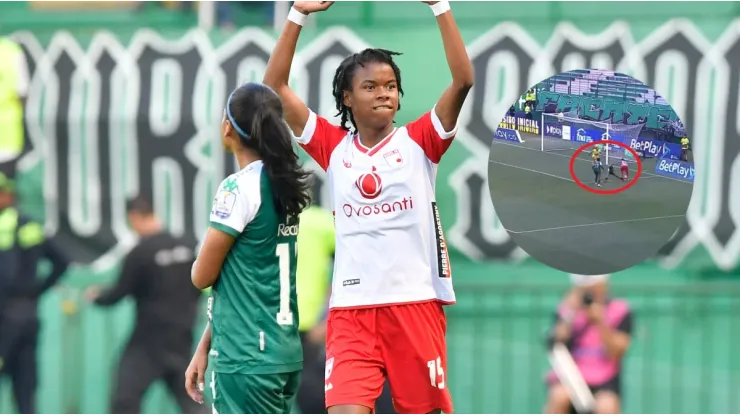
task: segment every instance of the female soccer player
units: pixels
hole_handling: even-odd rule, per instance
[[[290,413],[299,387],[303,358],[299,333],[295,282],[298,215],[310,202],[306,181],[308,173],[300,168],[298,158],[292,147],[292,136],[283,119],[283,110],[280,99],[274,91],[262,84],[248,83],[234,90],[228,98],[221,127],[223,146],[235,155],[241,170],[222,181],[214,200],[210,218],[211,222],[193,269],[192,278],[194,285],[200,289],[212,287],[213,296],[209,300],[209,321],[194,357],[186,373],[186,388],[193,399],[202,402],[203,379],[209,355],[213,356],[211,379],[209,384],[214,411],[220,413]]]
[[[395,128],[394,121],[402,94],[401,73],[393,58],[397,53],[382,49],[365,49],[346,58],[337,68],[333,83],[333,92],[341,122],[337,127],[311,111],[289,88],[288,79],[297,41],[306,15],[328,9],[330,2],[295,2],[269,62],[264,81],[280,95],[286,108],[286,119],[304,150],[328,173],[336,224],[336,253],[330,311],[327,325],[325,399],[329,413],[371,414],[386,377],[390,382],[395,409],[402,413],[424,413],[453,412],[446,379],[446,319],[441,305],[455,302],[447,250],[435,198],[436,167],[456,134],[458,116],[474,79],[473,68],[447,2],[428,2],[437,18],[452,79],[433,109],[405,126]]]
[[[592,165],[592,168],[595,175],[595,185],[599,187],[601,187],[601,176],[603,168],[603,166],[599,157],[597,157],[594,161]]]
[[[621,160],[620,171],[621,175],[621,179],[624,181],[629,179],[629,166],[626,160],[624,158],[622,159]]]

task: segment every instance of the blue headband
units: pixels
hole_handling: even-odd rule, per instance
[[[230,103],[233,96],[236,91],[235,89],[228,98],[225,111],[228,119],[232,125],[239,135],[248,140],[250,138],[249,134],[245,133],[238,125],[235,121],[231,113],[230,108]]]

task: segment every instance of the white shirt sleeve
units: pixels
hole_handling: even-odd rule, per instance
[[[438,116],[436,112],[436,104],[431,111],[431,118],[432,124],[436,133],[438,134],[441,139],[446,140],[455,137],[458,131],[458,120],[455,125],[449,132],[445,131],[441,121]]]
[[[254,218],[261,202],[260,199],[259,188],[255,191],[250,187],[244,186],[244,183],[239,183],[235,177],[228,177],[220,185],[213,202],[210,218],[211,227],[219,230],[231,235],[236,238],[243,232],[246,227]]]
[[[30,84],[30,78],[27,65],[26,59],[24,53],[20,52],[17,56],[16,61],[16,65],[18,77],[17,81],[16,90],[18,96],[22,98],[27,97]]]

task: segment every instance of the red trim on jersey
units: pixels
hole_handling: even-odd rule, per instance
[[[427,299],[425,300],[402,302],[379,304],[362,305],[354,306],[332,307],[331,306],[330,311],[337,310],[350,310],[367,309],[394,306],[407,305],[429,303],[434,302],[446,306],[454,305],[456,302],[445,301],[438,299]]]
[[[339,126],[332,125],[329,121],[320,116],[316,115],[316,126],[310,141],[306,144],[301,146],[321,167],[325,171],[328,169],[332,152],[347,135],[348,131]]]
[[[369,156],[373,156],[375,154],[381,149],[388,143],[389,143],[392,138],[399,129],[394,129],[387,137],[381,140],[381,141],[371,148],[366,147],[361,143],[358,135],[355,135],[353,141],[357,149],[363,153],[365,153]]]
[[[431,110],[413,122],[406,125],[409,137],[417,143],[423,150],[429,160],[436,164],[440,162],[441,158],[445,153],[452,143],[454,136],[447,139],[443,139],[436,130],[433,124]]]

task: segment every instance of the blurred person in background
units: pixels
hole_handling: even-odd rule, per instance
[[[0,132],[0,173],[11,179],[15,178],[17,167],[17,162],[23,151],[24,143],[23,108],[29,87],[29,75],[25,56],[21,47],[10,39],[6,37],[0,37]]]
[[[25,414],[37,414],[35,406],[35,393],[37,385],[37,364],[36,357],[40,324],[37,311],[39,298],[60,279],[67,269],[69,262],[52,241],[45,237],[43,226],[19,212],[14,206],[14,182],[4,174],[0,172],[0,374],[9,376],[13,385],[13,392],[18,412]],[[37,279],[38,264],[44,259],[50,261],[52,265],[51,273],[44,279]]]
[[[530,106],[531,108],[535,108],[536,106],[536,93],[534,88],[530,88],[525,95],[525,99],[526,105]]]
[[[326,315],[330,291],[331,271],[335,247],[334,219],[332,213],[312,203],[300,215],[300,227],[297,240],[298,263],[297,264],[296,287],[299,315],[299,331],[302,343],[304,363],[303,375],[297,398],[297,403],[301,413],[308,414],[326,413],[324,401]]]
[[[141,196],[128,202],[127,211],[130,226],[141,239],[125,258],[117,283],[105,291],[96,285],[87,289],[86,298],[99,306],[110,307],[129,295],[136,299],[136,321],[134,330],[120,359],[110,411],[115,414],[126,413],[140,413],[142,399],[152,383],[158,380],[164,381],[183,413],[207,413],[208,409],[192,401],[181,388],[182,370],[189,364],[194,338],[193,330],[200,304],[200,291],[194,288],[190,280],[190,272],[195,256],[195,246],[189,242],[168,233],[156,215],[150,202]]]
[[[689,141],[688,137],[684,136],[683,136],[680,141],[681,149],[680,155],[680,159],[683,161],[688,162],[689,142]]]
[[[584,380],[594,395],[595,403],[595,414],[615,414],[621,412],[621,368],[622,358],[630,346],[633,321],[629,305],[625,300],[612,298],[609,292],[609,275],[586,276],[582,275],[570,275],[574,287],[565,297],[555,315],[555,324],[548,339],[549,347],[558,342],[563,343],[569,350]],[[568,390],[552,371],[547,378],[549,390],[544,413],[557,414],[575,413]]]

